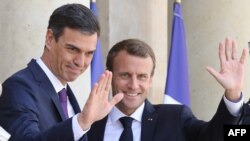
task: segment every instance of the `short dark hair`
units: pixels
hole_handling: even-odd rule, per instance
[[[151,72],[151,76],[155,75],[154,74],[155,66],[156,66],[156,62],[155,55],[151,47],[146,43],[138,39],[125,39],[127,40],[123,40],[114,45],[110,50],[107,56],[106,66],[108,70],[113,71],[113,64],[114,60],[118,53],[124,50],[125,51],[129,54],[132,55],[144,58],[149,57],[151,58],[153,63],[153,67]]]
[[[54,11],[50,17],[48,27],[48,29],[52,29],[56,42],[58,39],[63,33],[64,28],[66,27],[78,30],[86,34],[93,35],[91,34],[97,33],[98,37],[100,34],[100,26],[96,16],[94,14],[91,10],[83,5],[79,4],[67,4],[60,7],[55,10]]]

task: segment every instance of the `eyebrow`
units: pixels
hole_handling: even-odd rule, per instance
[[[76,49],[81,52],[83,51],[80,49],[81,48],[72,44],[67,43],[66,46],[66,47],[70,47]],[[89,52],[95,52],[97,50],[95,49],[93,50],[86,51]]]
[[[78,49],[80,48],[74,45],[70,44],[67,43],[66,46],[69,47],[75,48]]]

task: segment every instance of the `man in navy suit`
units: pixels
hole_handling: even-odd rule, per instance
[[[3,84],[3,92],[0,98],[0,125],[11,134],[10,141],[69,141],[86,140],[86,133],[90,128],[93,122],[101,119],[107,115],[115,104],[123,98],[123,94],[119,94],[111,100],[108,100],[108,93],[111,86],[112,73],[106,70],[98,82],[91,91],[83,110],[81,110],[73,93],[67,83],[73,81],[86,70],[90,63],[96,48],[97,39],[99,35],[100,29],[97,19],[91,11],[91,10],[84,6],[79,4],[66,4],[56,9],[50,17],[49,24],[47,30],[44,51],[40,59],[33,59],[29,62],[27,67],[19,71],[7,79]],[[64,104],[61,105],[58,93],[63,89],[64,93],[66,88],[66,94],[63,99]]]
[[[223,124],[236,124],[241,113],[241,109],[243,104],[243,100],[241,92],[243,84],[244,68],[247,51],[244,48],[241,58],[237,60],[236,51],[236,46],[235,41],[232,42],[226,38],[225,45],[221,42],[219,46],[219,51],[221,66],[220,73],[208,66],[207,69],[225,89],[225,93],[220,103],[217,111],[213,118],[208,122],[199,120],[194,116],[189,108],[183,105],[153,105],[146,99],[152,82],[156,62],[153,50],[144,42],[137,39],[127,39],[118,43],[112,47],[108,54],[106,66],[113,74],[112,84],[113,96],[120,92],[124,94],[124,98],[114,107],[108,116],[101,120],[94,123],[88,133],[87,133],[89,141],[121,141],[120,137],[122,133],[125,137],[125,132],[130,133],[128,124],[123,134],[123,123],[119,119],[123,117],[132,117],[132,138],[128,141],[212,141],[223,141]]]

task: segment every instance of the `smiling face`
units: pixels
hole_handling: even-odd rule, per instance
[[[151,58],[149,56],[145,58],[132,55],[128,54],[125,50],[119,52],[113,61],[113,76],[112,85],[113,95],[118,94],[116,93],[120,92],[124,93],[124,97],[121,102],[120,102],[116,105],[118,109],[120,109],[123,113],[127,115],[131,115],[144,101],[146,98],[152,83],[152,77],[151,75],[153,67],[153,62]]]
[[[65,28],[62,35],[59,37],[57,41],[56,41],[54,37],[52,29],[48,29],[46,36],[46,47],[43,54],[42,59],[55,76],[61,81],[61,83],[65,85],[66,83],[74,80],[81,74],[85,71],[91,62],[92,58],[93,58],[93,54],[96,48],[97,38],[97,33],[93,34],[94,35],[85,34],[81,32],[78,30],[67,28]]]

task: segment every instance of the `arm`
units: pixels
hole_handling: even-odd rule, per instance
[[[54,103],[50,101],[43,103],[48,96],[46,93],[39,93],[41,92],[39,87],[32,86],[31,83],[34,84],[34,82],[29,80],[25,80],[19,77],[12,77],[3,83],[3,94],[0,99],[0,125],[4,127],[11,135],[10,141],[31,141],[54,140],[59,140],[63,141],[73,137],[72,134],[72,129],[71,118],[63,122],[59,123],[58,120],[61,120],[56,111],[54,114]],[[45,99],[41,99],[42,94]],[[46,110],[50,108],[52,110]]]
[[[3,94],[0,99],[0,118],[1,116],[0,124],[9,132],[13,135],[11,140],[37,140],[35,141],[44,140],[73,140],[72,123],[72,118],[69,119],[63,122],[58,123],[58,114],[55,110],[54,103],[47,97],[49,92],[45,91],[43,87],[46,87],[43,82],[42,88],[40,85],[36,86],[36,81],[30,80],[28,76],[24,76],[21,72],[22,76],[18,75],[18,77],[12,77],[5,82],[3,88]],[[120,99],[122,99],[122,94],[110,101],[108,99],[108,94],[110,87],[112,75],[110,72],[105,72],[105,73],[100,80],[96,86],[92,91],[82,112],[78,116],[78,121],[80,125],[83,130],[89,129],[92,123],[104,117]],[[25,77],[27,79],[22,79]],[[80,116],[80,123],[79,121]]]
[[[236,117],[232,115],[231,114],[227,109],[226,104],[225,106],[224,100],[221,100],[217,110],[215,114],[212,119],[207,122],[202,121],[196,119],[189,108],[185,107],[182,109],[181,120],[182,118],[182,123],[184,123],[186,139],[188,141],[223,141],[224,135],[224,125],[229,124],[237,124],[240,117]]]

